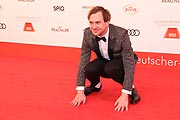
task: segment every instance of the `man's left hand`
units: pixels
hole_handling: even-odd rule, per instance
[[[128,98],[128,94],[124,93],[121,94],[121,95],[116,101],[114,105],[115,107],[115,111],[119,111],[117,112],[121,111],[121,112],[125,110],[128,111],[128,101],[129,103]]]

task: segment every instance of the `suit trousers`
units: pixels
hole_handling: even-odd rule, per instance
[[[117,59],[109,60],[102,58],[97,58],[87,64],[85,67],[85,76],[90,82],[93,87],[97,85],[100,81],[100,77],[109,78],[110,78],[117,82],[121,84],[123,84],[124,78],[124,72],[123,61],[121,59]]]

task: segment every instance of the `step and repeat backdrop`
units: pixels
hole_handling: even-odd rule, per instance
[[[81,46],[83,32],[84,28],[88,27],[87,12],[94,6],[103,6],[111,12],[112,18],[111,23],[122,27],[126,28],[130,37],[134,51],[155,53],[176,54],[180,54],[180,17],[179,13],[180,9],[180,0],[149,0],[151,1],[143,0],[0,0],[0,41],[5,42],[23,43],[30,44],[46,45],[55,46],[75,47],[80,48]],[[179,65],[180,67],[180,62],[179,57],[171,61],[176,61],[176,66]],[[154,64],[155,60],[150,58],[147,56],[146,60],[151,59],[149,64]],[[161,54],[158,59],[162,61],[165,59]]]

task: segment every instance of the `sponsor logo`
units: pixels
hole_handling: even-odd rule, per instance
[[[6,29],[6,24],[4,23],[0,23],[0,29]]]
[[[180,3],[180,0],[162,0],[161,3]]]
[[[32,23],[28,22],[26,22],[24,26],[24,31],[32,32],[36,32],[35,31],[33,27]]]
[[[164,36],[164,38],[169,38],[176,39],[180,39],[180,35],[178,29],[176,28],[168,28]]]
[[[179,65],[180,65],[180,61],[177,59],[168,59],[164,56],[159,56],[156,58],[153,56],[142,56],[144,57],[139,57],[137,63],[137,64],[150,65],[155,66],[153,65],[158,66],[162,66],[175,67]]]
[[[156,20],[154,23],[160,26],[180,26],[180,19],[179,21],[175,20]]]
[[[40,20],[40,17],[36,17],[26,16],[16,16],[16,19],[19,21],[31,21],[36,22]]]
[[[128,31],[128,35],[131,36],[139,36],[140,35],[140,31],[137,29],[127,29]]]
[[[82,9],[88,9],[88,10],[93,8],[95,6],[82,6]]]
[[[53,6],[53,10],[56,11],[64,11],[65,9],[65,7],[63,6]]]
[[[64,28],[61,26],[56,27],[58,28],[53,27],[52,26],[51,31],[56,32],[69,32],[69,28]]]
[[[133,5],[131,4],[129,4],[125,6],[124,5],[123,10],[124,12],[129,15],[133,15],[138,13],[139,12],[138,8],[137,8]]]
[[[35,2],[35,0],[17,0],[20,2]]]

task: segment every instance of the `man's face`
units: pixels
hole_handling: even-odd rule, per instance
[[[89,19],[89,25],[90,29],[94,35],[98,36],[102,36],[105,35],[108,29],[109,21],[105,22],[104,21],[103,17],[102,12],[98,12],[96,13],[91,15]]]

